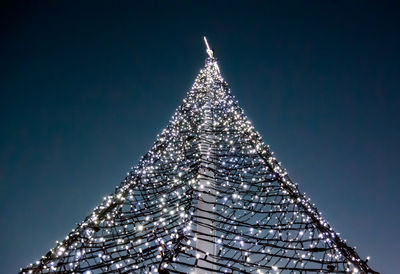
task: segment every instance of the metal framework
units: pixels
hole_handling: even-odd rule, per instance
[[[290,273],[327,272],[342,273],[349,272],[376,273],[332,229],[306,197],[299,192],[298,188],[278,162],[246,117],[222,77],[216,60],[206,41],[209,56],[190,90],[168,125],[159,136],[149,152],[143,156],[137,167],[133,168],[123,182],[81,223],[61,242],[37,262],[21,269],[21,273],[216,273]]]

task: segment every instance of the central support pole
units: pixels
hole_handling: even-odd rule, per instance
[[[215,262],[216,248],[215,211],[216,196],[215,191],[216,187],[215,172],[215,158],[213,130],[213,122],[211,108],[211,99],[209,99],[205,106],[204,115],[204,121],[200,136],[200,158],[201,160],[198,179],[199,183],[199,194],[202,195],[198,198],[197,209],[197,222],[196,245],[197,253],[196,251],[197,264],[195,269],[195,273],[198,274],[213,273],[216,268]]]

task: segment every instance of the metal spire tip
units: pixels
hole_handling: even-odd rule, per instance
[[[207,40],[206,36],[204,36],[204,41],[206,45],[206,51],[208,54],[210,58],[214,58],[213,56],[213,52],[210,48],[208,43]]]

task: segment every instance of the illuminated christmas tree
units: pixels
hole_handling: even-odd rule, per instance
[[[299,190],[262,140],[260,136],[245,116],[221,75],[216,59],[206,40],[208,57],[205,66],[200,72],[183,102],[150,150],[128,174],[124,181],[81,223],[61,242],[37,262],[20,271],[24,273],[211,273],[264,273],[349,272],[376,273],[358,255],[353,248],[348,246],[321,216],[319,212]]]

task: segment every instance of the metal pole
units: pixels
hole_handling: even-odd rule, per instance
[[[216,199],[215,190],[216,186],[215,173],[214,175],[215,166],[213,162],[215,157],[214,144],[213,145],[214,140],[212,132],[212,114],[210,104],[212,103],[208,100],[205,111],[204,126],[201,134],[200,135],[200,146],[201,162],[199,170],[199,193],[202,195],[198,198],[197,209],[197,232],[196,251],[197,264],[194,273],[199,274],[212,273],[215,268],[216,243],[215,230],[215,212],[214,214]]]

